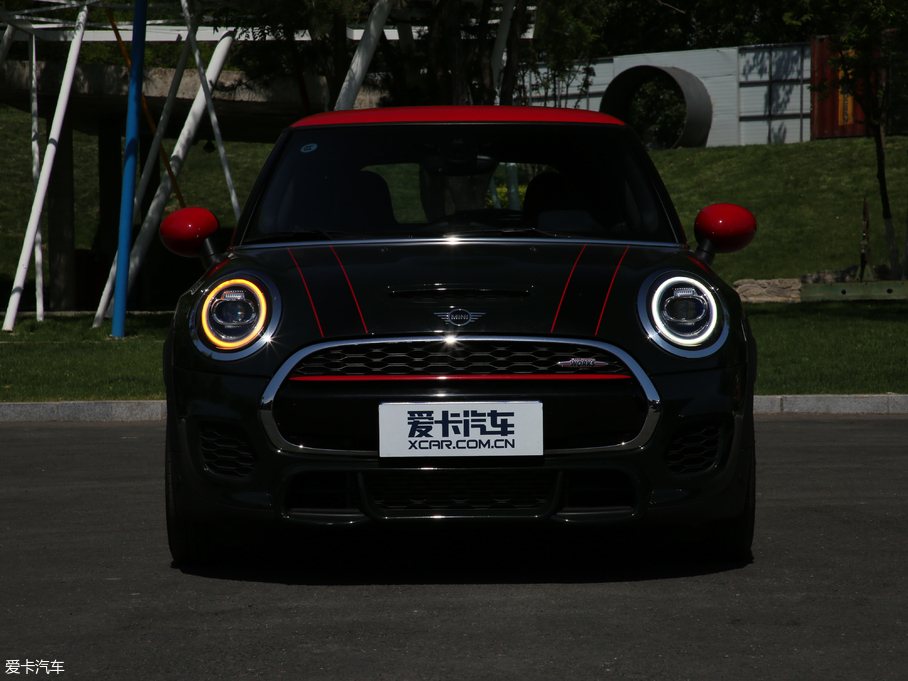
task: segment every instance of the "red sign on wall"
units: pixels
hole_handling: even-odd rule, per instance
[[[863,112],[849,91],[841,89],[831,89],[823,93],[811,90],[811,139],[863,136],[867,134],[867,128],[863,121]],[[831,50],[829,39],[824,37],[814,37],[811,42],[811,86],[816,87],[825,82],[835,82],[838,77],[838,69],[830,65],[830,57],[834,57],[836,53]]]

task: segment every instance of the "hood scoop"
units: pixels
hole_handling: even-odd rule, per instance
[[[452,287],[439,286],[435,287],[427,287],[392,289],[389,293],[390,298],[415,301],[436,302],[453,302],[502,300],[528,297],[530,294],[529,290],[465,287]]]

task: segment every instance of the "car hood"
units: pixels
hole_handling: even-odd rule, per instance
[[[403,244],[314,244],[241,250],[234,262],[235,267],[246,264],[276,275],[284,302],[285,327],[309,327],[316,339],[456,332],[490,334],[551,334],[580,337],[615,337],[616,326],[625,329],[634,319],[639,288],[650,273],[669,267],[706,274],[682,247],[571,241],[555,242],[496,242],[480,241],[415,242]]]

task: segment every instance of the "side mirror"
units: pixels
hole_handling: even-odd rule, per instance
[[[750,211],[733,204],[713,204],[700,211],[696,218],[694,231],[698,247],[693,255],[707,264],[711,263],[716,253],[730,253],[744,248],[753,240],[757,228],[756,219]]]
[[[187,207],[173,212],[164,219],[159,230],[161,241],[171,251],[183,257],[200,257],[206,269],[224,260],[227,256],[218,248],[214,237],[219,227],[219,222],[216,216],[206,209],[197,207]]]

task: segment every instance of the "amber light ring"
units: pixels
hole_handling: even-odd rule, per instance
[[[201,307],[201,327],[207,341],[217,349],[227,351],[233,351],[243,349],[259,337],[267,322],[269,310],[266,296],[260,286],[247,279],[237,279],[224,280],[206,294]],[[250,325],[249,331],[236,340],[226,340],[215,332],[212,328],[210,315],[216,303],[220,301],[219,295],[229,289],[240,289],[252,295],[253,300],[251,302],[256,309],[255,323]]]

